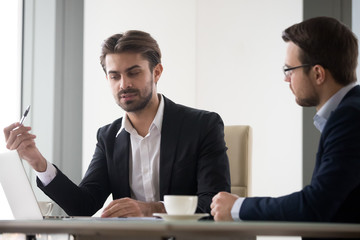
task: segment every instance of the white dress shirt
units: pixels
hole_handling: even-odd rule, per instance
[[[151,125],[150,125],[148,134],[144,137],[140,136],[134,128],[128,118],[126,112],[124,115],[122,121],[122,126],[115,137],[117,137],[122,130],[129,132],[130,136],[131,148],[129,154],[130,161],[129,176],[129,180],[131,192],[131,197],[137,200],[147,202],[160,201],[159,178],[160,151],[161,133],[162,123],[164,111],[164,100],[162,95],[160,95],[160,103],[155,117]],[[48,185],[55,177],[57,173],[56,168],[51,163],[47,162],[47,168],[45,172],[40,172],[34,171],[44,186]]]
[[[314,117],[314,125],[321,133],[324,128],[328,119],[330,116],[332,111],[334,111],[337,107],[343,98],[351,89],[357,85],[356,83],[352,83],[342,88],[337,92],[329,99],[327,101],[319,110]],[[241,221],[239,215],[243,201],[247,198],[239,197],[235,202],[231,210],[231,215],[234,221]]]
[[[160,200],[159,183],[159,174],[160,152],[161,133],[164,108],[164,102],[163,97],[161,94],[160,103],[155,117],[149,128],[148,134],[144,137],[139,135],[132,125],[126,114],[126,112],[122,120],[122,126],[117,135],[124,129],[130,134],[131,148],[129,154],[130,161],[129,170],[129,179],[131,194],[131,198],[145,202],[152,202]]]
[[[47,160],[47,167],[45,171],[43,172],[39,172],[35,171],[35,172],[37,176],[40,180],[44,186],[47,186],[55,177],[57,173],[57,169],[49,162]]]
[[[352,83],[342,88],[331,97],[319,110],[313,118],[315,127],[316,127],[321,133],[324,128],[328,119],[333,111],[335,110],[343,98],[351,89],[357,85],[356,83]]]

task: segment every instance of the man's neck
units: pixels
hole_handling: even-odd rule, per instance
[[[324,104],[335,94],[342,88],[345,87],[337,83],[332,79],[329,83],[323,86],[320,93],[320,102],[318,106],[316,106],[316,110],[319,111]]]
[[[150,101],[146,107],[140,111],[134,112],[128,112],[127,115],[132,125],[140,136],[145,137],[148,133],[150,126],[154,119],[156,115],[159,105],[161,96],[156,95],[155,93],[154,96]]]

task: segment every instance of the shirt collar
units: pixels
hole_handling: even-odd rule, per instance
[[[337,107],[346,94],[354,87],[358,84],[352,83],[342,88],[331,97],[319,110],[313,118],[315,127],[316,127],[321,133],[324,128],[327,121],[330,116],[330,115]]]
[[[149,128],[149,133],[151,129],[155,127],[161,132],[162,126],[163,117],[164,111],[164,98],[162,94],[158,94],[159,97],[160,95],[160,103],[156,114],[152,123]],[[128,118],[126,111],[123,116],[122,121],[121,127],[118,132],[117,131],[116,137],[119,135],[122,130],[124,130],[131,134],[137,134],[136,129],[134,129],[129,119]]]

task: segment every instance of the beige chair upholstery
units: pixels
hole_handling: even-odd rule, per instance
[[[231,192],[240,196],[245,197],[250,196],[251,178],[251,167],[252,145],[252,130],[250,126],[240,125],[236,125],[234,126],[225,126],[225,141],[228,148],[227,153],[229,159],[231,179]]]

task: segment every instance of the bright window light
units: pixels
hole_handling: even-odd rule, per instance
[[[0,127],[1,130],[0,135],[0,153],[6,151],[7,151],[3,134],[3,128],[14,122],[19,120],[20,113],[21,93],[21,43],[22,21],[21,23],[22,15],[22,0],[12,1],[0,0],[0,28],[2,32],[2,35],[0,39],[0,50],[1,54],[0,63]],[[12,213],[0,183],[0,220],[9,219],[13,218]]]
[[[0,152],[6,151],[5,143],[3,133],[3,128],[14,122],[19,120],[20,113],[21,91],[21,34],[21,17],[22,11],[21,9],[22,5],[20,0],[14,1],[10,1],[0,0],[0,29],[2,29],[2,36],[0,39],[0,50],[1,54],[0,63],[0,110],[1,114],[0,121],[1,134],[0,141]]]

